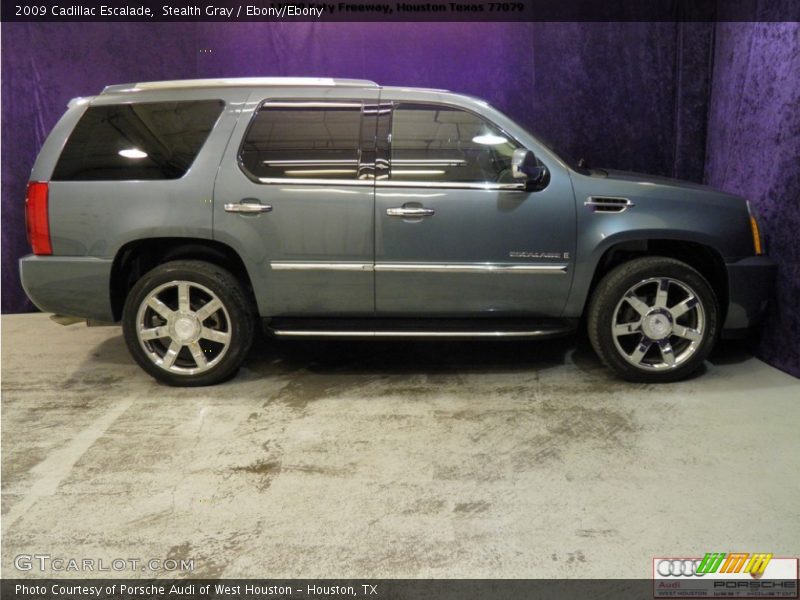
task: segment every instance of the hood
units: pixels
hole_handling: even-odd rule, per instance
[[[675,188],[718,193],[726,195],[732,195],[707,185],[699,184],[683,180],[628,171],[624,171],[611,169],[593,169],[591,175],[617,181],[623,181],[633,183],[640,183],[667,186]]]
[[[586,183],[590,185],[586,190],[596,194],[600,189],[603,193],[627,196],[631,198],[686,201],[697,202],[709,202],[720,205],[729,205],[733,202],[744,205],[745,199],[738,195],[734,194],[705,185],[676,179],[633,172],[609,169],[593,169],[585,174],[589,177]],[[589,184],[589,180],[594,180],[594,185]]]

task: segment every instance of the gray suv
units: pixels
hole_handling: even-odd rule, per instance
[[[596,354],[621,377],[638,382],[672,382],[697,370],[721,333],[738,334],[753,326],[765,309],[776,266],[765,255],[757,224],[746,200],[704,186],[624,172],[588,168],[565,157],[482,100],[440,90],[385,87],[363,80],[264,78],[157,82],[108,86],[98,96],[74,99],[47,139],[33,169],[26,200],[27,228],[34,254],[21,259],[22,283],[30,299],[43,311],[95,321],[120,322],[132,357],[154,378],[173,385],[209,385],[234,375],[250,348],[257,322],[277,337],[428,338],[538,338],[572,333],[583,319]]]

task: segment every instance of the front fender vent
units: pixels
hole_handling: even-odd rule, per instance
[[[620,213],[624,211],[635,204],[627,198],[619,197],[612,197],[592,196],[587,198],[584,204],[591,212],[610,213]]]

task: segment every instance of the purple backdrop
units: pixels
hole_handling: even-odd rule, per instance
[[[762,228],[766,236],[769,254],[779,263],[775,307],[769,312],[756,352],[768,362],[800,377],[800,245],[797,240],[800,226],[800,23],[727,23],[717,25],[716,45],[707,152],[706,179],[710,184],[748,197],[760,216]]]
[[[437,87],[483,96],[517,120],[574,155],[587,157],[594,164],[702,181],[705,171],[712,183],[735,190],[741,181],[717,166],[729,161],[726,135],[750,125],[732,120],[737,104],[730,96],[741,94],[753,102],[759,91],[755,81],[749,95],[737,85],[743,66],[738,45],[747,48],[755,60],[773,61],[771,45],[783,45],[784,58],[797,62],[798,36],[779,23],[761,25],[762,45],[741,41],[756,35],[732,26],[696,23],[449,23],[392,24],[366,23],[320,24],[316,23],[66,24],[2,23],[2,140],[4,147],[2,167],[2,312],[32,310],[19,285],[16,261],[26,251],[22,202],[27,177],[41,142],[73,96],[96,94],[105,84],[154,79],[226,76],[295,75],[370,78],[382,84]],[[774,319],[781,323],[794,317],[794,348],[800,346],[796,308],[787,304],[788,292],[798,281],[796,248],[792,270],[782,267],[783,289]],[[761,112],[771,118],[781,110],[798,121],[797,95],[787,109],[790,95],[782,93],[757,97]],[[763,139],[758,154],[743,152],[734,158],[749,165],[767,164],[792,148]],[[798,211],[796,192],[788,204],[760,188],[738,188],[776,211]],[[765,351],[763,355],[799,375],[795,358],[794,367]],[[774,181],[788,185],[789,177],[775,169]],[[769,347],[777,332],[769,328],[763,348]],[[708,121],[710,99],[715,101],[710,129]],[[777,216],[766,223],[770,237]],[[715,30],[721,40],[714,52]],[[712,56],[722,64],[712,70]],[[706,149],[713,160],[706,166]]]
[[[64,24],[2,23],[3,109],[2,222],[2,312],[33,310],[18,283],[17,258],[29,250],[25,241],[22,198],[32,163],[44,137],[74,96],[98,93],[105,84],[167,78],[272,75],[368,77],[384,84],[437,87],[480,95],[574,155],[590,158],[594,164],[702,179],[709,49],[712,25],[579,23],[575,24],[530,23],[315,24],[254,23],[144,24]]]

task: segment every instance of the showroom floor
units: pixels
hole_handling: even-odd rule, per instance
[[[61,327],[40,314],[2,316],[2,564],[4,578],[22,574],[13,567],[18,554],[42,554],[69,559],[195,559],[195,571],[169,575],[205,577],[267,575],[273,577],[651,577],[651,556],[699,556],[708,551],[762,551],[796,556],[800,537],[800,436],[800,382],[744,354],[737,345],[727,344],[713,356],[704,374],[684,383],[659,386],[626,384],[611,377],[581,340],[570,339],[542,342],[260,342],[241,373],[227,385],[201,389],[172,389],[152,382],[129,358],[118,328]],[[136,577],[146,574],[124,571],[110,575]]]

